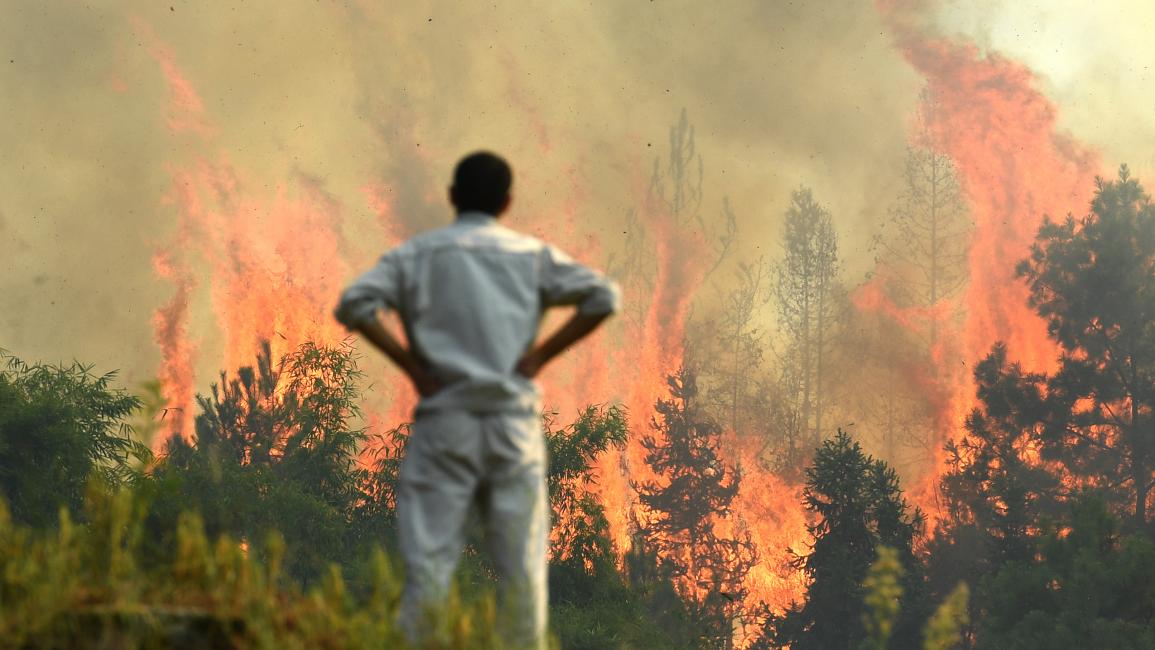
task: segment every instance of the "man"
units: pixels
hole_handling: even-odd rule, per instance
[[[480,152],[465,157],[456,167],[449,197],[458,214],[454,224],[419,235],[383,256],[376,266],[353,282],[342,295],[336,314],[339,321],[361,334],[405,372],[421,395],[399,476],[397,511],[401,551],[406,570],[400,624],[413,642],[427,638],[430,617],[444,601],[462,548],[465,522],[470,508],[476,502],[484,521],[488,548],[500,577],[498,597],[500,631],[512,648],[545,648],[548,503],[545,485],[546,457],[540,418],[540,393],[532,380],[549,361],[597,328],[618,306],[619,292],[613,283],[552,247],[500,225],[496,219],[510,207],[512,174],[506,162],[492,153]],[[546,307],[576,305],[576,313],[552,335],[535,346],[541,316]],[[384,328],[379,317],[384,308],[398,312],[410,347],[405,347]]]

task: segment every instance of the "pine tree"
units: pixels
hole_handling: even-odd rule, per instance
[[[1105,489],[1120,488],[1129,502],[1131,526],[1152,535],[1149,525],[1149,503],[1155,482],[1155,450],[1150,433],[1155,426],[1155,206],[1124,165],[1115,183],[1098,179],[1090,214],[1078,220],[1070,216],[1062,222],[1045,221],[1028,258],[1019,265],[1018,272],[1029,283],[1030,303],[1047,322],[1048,332],[1061,346],[1060,370],[1047,381],[1053,415],[1043,433],[1044,454],[1059,461],[1078,481]]]
[[[792,605],[783,615],[769,619],[763,647],[789,647],[793,650],[855,649],[867,637],[863,624],[864,602],[863,580],[876,557],[879,544],[892,548],[904,570],[902,610],[891,641],[895,648],[917,647],[918,631],[927,614],[919,564],[913,553],[914,539],[922,533],[923,516],[916,508],[912,513],[902,496],[896,473],[883,462],[865,454],[858,443],[841,429],[835,438],[825,441],[816,453],[813,464],[807,468],[803,499],[804,506],[816,519],[808,529],[814,540],[810,553],[795,556],[794,565],[811,579],[805,603]]]
[[[690,607],[692,618],[701,629],[708,647],[727,648],[731,642],[733,622],[740,615],[747,592],[742,580],[757,561],[756,550],[748,533],[729,538],[719,534],[716,524],[731,515],[731,505],[740,487],[740,471],[721,458],[721,429],[700,412],[695,374],[684,367],[668,379],[671,399],[659,400],[655,407],[658,415],[652,423],[653,433],[642,436],[641,443],[646,450],[645,461],[658,479],[634,484],[641,506],[637,519],[639,535],[647,551],[656,557],[664,574],[671,578]]]
[[[942,444],[930,405],[946,397],[942,394],[927,396],[927,389],[943,393],[963,378],[950,371],[960,364],[943,356],[948,351],[938,345],[944,331],[960,313],[953,299],[968,280],[967,258],[973,226],[955,165],[949,156],[943,154],[939,139],[941,125],[936,97],[928,90],[923,91],[914,132],[904,160],[899,192],[889,211],[889,218],[872,245],[878,254],[872,282],[915,321],[901,327],[884,314],[873,314],[879,319],[876,336],[858,347],[877,351],[871,357],[876,370],[867,390],[856,392],[881,432],[888,462],[896,463],[901,447],[912,450],[915,460],[934,456]],[[909,383],[913,368],[926,368],[927,376]]]
[[[777,288],[776,295],[779,324],[788,338],[789,350],[785,366],[786,377],[785,382],[793,394],[801,424],[809,433],[814,446],[818,446],[822,436],[826,374],[839,302],[837,238],[829,211],[817,203],[809,189],[804,187],[792,193],[791,204],[786,214],[783,241],[785,256],[777,269]]]
[[[756,326],[757,311],[770,299],[769,272],[764,260],[760,259],[753,263],[739,263],[734,281],[724,296],[724,301],[716,319],[710,323],[708,338],[716,344],[709,356],[710,364],[698,359],[696,367],[709,374],[710,386],[706,393],[712,412],[735,433],[750,434],[757,425],[759,408],[764,342],[764,334]]]
[[[1061,483],[1053,469],[1039,462],[1040,436],[1048,414],[1044,375],[1024,372],[1019,364],[1008,362],[1006,348],[998,344],[974,371],[979,406],[966,418],[966,433],[959,439],[946,444],[948,469],[940,480],[939,489],[944,515],[936,524],[937,530],[928,546],[930,559],[928,570],[930,589],[937,597],[943,595],[961,581],[973,581],[975,576],[990,575],[1007,562],[1025,562],[1033,556],[1042,521],[1055,519],[1060,513]],[[978,603],[986,602],[981,585]]]
[[[298,578],[315,578],[325,571],[334,556],[347,557],[354,542],[349,524],[366,498],[367,472],[357,465],[355,452],[365,433],[351,424],[357,413],[359,371],[349,346],[327,347],[306,343],[274,363],[267,341],[257,354],[256,365],[239,368],[234,378],[224,374],[208,395],[197,395],[201,412],[196,417],[196,435],[193,440],[171,439],[165,456],[153,472],[158,497],[153,507],[153,528],[170,531],[182,510],[191,509],[200,512],[211,535],[227,534],[257,543],[272,529],[284,532],[289,549],[287,568]],[[168,542],[158,538],[161,548]]]
[[[901,192],[891,209],[886,231],[875,242],[883,255],[880,263],[897,273],[890,288],[895,291],[901,304],[932,308],[957,293],[967,280],[966,257],[972,225],[953,161],[936,147],[937,103],[928,90],[923,92],[914,141],[908,148],[904,163]],[[932,347],[937,342],[939,325],[936,315],[932,315],[929,325],[929,342]]]
[[[654,159],[648,198],[654,208],[659,209],[671,217],[675,225],[681,226],[691,219],[704,230],[704,224],[700,210],[703,197],[702,189],[704,173],[702,159],[696,148],[695,130],[688,117],[687,111],[683,108],[676,124],[670,127],[668,134],[668,153],[664,166],[659,158]]]
[[[876,446],[882,459],[904,476],[910,476],[932,459],[941,446],[941,440],[934,430],[934,405],[945,401],[944,388],[934,381],[935,366],[915,336],[883,311],[868,309],[847,310],[847,319],[840,328],[836,349],[838,385],[851,388],[840,393],[842,411],[853,414],[862,429],[878,435]]]
[[[975,612],[978,634],[999,628],[988,647],[1081,647],[1091,628],[1109,632],[1114,623],[1100,622],[1061,629],[1065,594],[1087,594],[1092,604],[1101,602],[1093,582],[1101,578],[1073,578],[1085,569],[1093,574],[1100,569],[1089,563],[1077,570],[1051,562],[1046,553],[1080,525],[1064,507],[1089,495],[1106,503],[1124,519],[1127,531],[1152,536],[1148,510],[1153,478],[1150,439],[1155,405],[1155,207],[1124,166],[1115,182],[1099,180],[1089,216],[1044,222],[1028,259],[1018,265],[1018,274],[1028,282],[1030,305],[1046,320],[1049,334],[1059,346],[1059,369],[1053,374],[1029,373],[1007,359],[1013,351],[1000,344],[975,369],[979,406],[967,419],[965,436],[947,446],[950,469],[940,482],[947,514],[929,547],[931,588],[940,593],[962,577],[1001,575],[996,581],[978,584]],[[1007,593],[1047,597],[1032,610],[1011,607]],[[1088,545],[1104,556],[1115,552],[1114,543],[1104,537],[1104,542]],[[1105,615],[1091,608],[1078,616],[1090,620]],[[1075,579],[1091,581],[1085,590],[1066,583]],[[1136,557],[1131,570],[1148,571]],[[1131,647],[1121,642],[1104,642],[1111,647]]]
[[[1047,530],[1029,559],[1006,563],[987,578],[983,597],[985,614],[978,627],[975,647],[985,650],[1012,648],[1045,648],[1053,650],[1079,650],[1085,648],[1102,648],[1144,650],[1155,646],[1155,544],[1143,535],[1121,535],[1120,523],[1105,504],[1094,498],[1082,496],[1073,500],[1062,529]]]

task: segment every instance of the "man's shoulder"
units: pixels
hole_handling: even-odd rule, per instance
[[[530,234],[515,230],[499,222],[493,222],[486,230],[486,234],[494,239],[513,243],[535,250],[540,250],[548,246],[544,241]]]
[[[429,248],[442,245],[453,240],[453,234],[454,222],[446,225],[430,229],[411,236],[387,251],[386,255],[402,257],[411,256]]]
[[[546,248],[547,244],[536,237],[510,228],[500,223],[494,221],[480,226],[466,224],[454,223],[419,234],[409,239],[394,251],[402,256],[440,249],[493,249],[514,253],[537,253]]]

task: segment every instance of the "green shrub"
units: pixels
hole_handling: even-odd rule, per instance
[[[8,501],[10,516],[16,521],[40,527],[54,524],[61,505],[76,514],[83,504],[85,487],[90,475],[96,472],[108,483],[121,484],[136,478],[134,468],[149,458],[148,448],[131,437],[131,429],[123,420],[139,406],[139,399],[109,385],[116,374],[94,375],[90,367],[75,363],[68,365],[28,364],[0,350],[0,446],[0,493]]]
[[[75,524],[65,508],[55,530],[37,530],[13,521],[6,506],[0,504],[0,648],[91,648],[405,648],[395,623],[401,583],[385,554],[378,548],[368,560],[370,590],[362,599],[350,594],[340,569],[332,564],[316,587],[304,591],[284,573],[286,543],[274,532],[262,544],[262,554],[226,535],[210,540],[198,515],[182,513],[168,555],[156,563],[143,562],[141,552],[146,505],[139,495],[124,490],[113,492],[98,486],[89,490],[85,525]],[[483,599],[467,607],[456,599],[436,618],[444,627],[442,640],[429,648],[495,648],[492,599]]]

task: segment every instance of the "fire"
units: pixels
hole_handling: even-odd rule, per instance
[[[193,336],[192,306],[198,289],[207,289],[222,349],[211,367],[232,370],[250,361],[259,340],[270,339],[275,357],[307,340],[333,344],[346,336],[330,315],[333,301],[355,267],[341,240],[342,206],[311,179],[299,177],[266,194],[253,190],[256,184],[222,152],[214,157],[200,156],[187,166],[172,165],[172,188],[165,201],[175,209],[179,223],[170,242],[155,253],[154,266],[159,277],[174,284],[173,298],[153,315],[157,341],[162,351],[161,375],[165,400],[180,411],[155,443],[159,449],[170,435],[191,436],[198,353],[211,359],[212,352]],[[626,301],[644,306],[640,320],[623,319],[550,371],[545,381],[549,404],[565,415],[588,403],[616,400],[626,403],[634,432],[649,431],[654,403],[667,395],[666,375],[680,367],[686,320],[706,267],[685,261],[709,257],[704,235],[674,223],[674,217],[646,199],[645,165],[638,162],[633,185],[652,250],[639,252],[656,260],[651,282],[639,277],[625,281]],[[753,456],[743,460],[747,478],[737,509],[741,514],[724,524],[748,529],[758,546],[774,554],[803,543],[804,521],[794,489],[762,471]],[[603,457],[597,488],[619,551],[630,547],[631,512],[636,506],[631,483],[652,478],[641,446],[635,439],[624,452]],[[137,23],[170,91],[167,124],[173,137],[193,137],[201,148],[213,148],[215,129],[204,112],[203,102],[172,56],[143,23]],[[569,201],[547,217],[518,224],[589,260],[599,257],[598,242],[577,226],[583,194],[579,180],[571,171]],[[752,599],[781,607],[801,595],[800,583],[784,564],[767,556],[750,576]],[[361,187],[367,206],[377,218],[383,249],[414,233],[395,213],[390,188],[368,182]],[[384,409],[366,414],[374,430],[384,430],[409,419],[414,402],[412,391],[402,387]],[[538,143],[548,153],[548,134],[539,121]]]
[[[929,93],[938,104],[931,124],[931,147],[953,159],[976,225],[968,259],[969,283],[961,299],[964,317],[952,356],[970,364],[985,356],[995,342],[1003,341],[1028,371],[1054,370],[1057,348],[1047,337],[1044,322],[1028,307],[1026,286],[1015,278],[1015,264],[1025,257],[1044,216],[1061,216],[1088,203],[1099,162],[1097,154],[1056,129],[1057,107],[1038,90],[1034,74],[1025,66],[994,53],[984,55],[973,43],[953,41],[929,34],[917,25],[917,13],[926,6],[919,0],[880,0],[876,3],[903,56],[925,79]],[[961,430],[962,421],[975,404],[974,389],[969,371],[941,378],[948,383],[949,401],[940,408],[937,435],[943,440]],[[945,459],[940,455],[925,484],[912,492],[916,502],[930,512],[936,512],[932,491]],[[892,312],[895,321],[908,327],[924,318],[876,301],[864,294],[859,296],[858,307]]]
[[[685,322],[704,269],[678,261],[702,258],[708,249],[701,235],[674,226],[672,216],[651,203],[641,213],[652,249],[640,254],[654,256],[656,266],[652,285],[640,276],[621,278],[625,304],[644,306],[641,319],[616,318],[607,331],[582,344],[582,351],[560,361],[557,367],[549,369],[544,380],[547,403],[565,418],[586,404],[617,400],[627,407],[631,430],[636,433],[623,452],[604,455],[600,461],[596,491],[605,508],[614,543],[622,553],[631,547],[631,514],[636,506],[632,484],[653,477],[644,461],[645,452],[636,435],[650,430],[655,401],[668,396],[666,377],[681,364]],[[563,248],[573,250],[584,259],[597,259],[596,241],[578,233],[574,219],[578,206],[568,205],[561,210],[561,224],[543,223],[541,229]],[[634,195],[640,203],[646,204],[646,185],[640,172],[645,167],[637,163],[633,180]],[[573,180],[571,194],[581,196],[580,185]]]
[[[161,349],[163,362],[159,377],[167,403],[174,406],[176,410],[169,428],[170,432],[191,432],[193,427],[193,370],[192,363],[196,350],[188,338],[187,325],[189,295],[194,286],[194,282],[188,269],[175,265],[168,255],[159,251],[154,257],[154,268],[160,277],[174,282],[176,286],[174,295],[170,302],[155,313],[153,319],[157,342]],[[162,444],[160,439],[153,444]],[[162,440],[169,436],[161,436]]]
[[[742,481],[734,507],[735,515],[727,522],[719,522],[721,530],[734,534],[743,529],[749,532],[760,554],[759,560],[746,579],[751,603],[764,602],[780,614],[790,603],[802,601],[806,585],[804,576],[789,564],[793,552],[804,553],[811,540],[806,529],[807,517],[800,505],[801,491],[799,486],[790,484],[764,469],[759,460],[762,442],[753,438],[738,436],[728,431],[726,448],[736,450],[736,461],[741,469]]]
[[[167,399],[172,403],[186,405],[192,393],[192,347],[187,341],[187,305],[192,287],[187,260],[180,275],[167,260],[169,256],[199,254],[199,260],[208,266],[210,295],[217,324],[224,339],[223,368],[233,369],[249,362],[261,339],[271,340],[274,358],[306,341],[337,344],[346,334],[329,316],[333,296],[338,293],[348,271],[340,253],[336,231],[339,215],[335,205],[307,179],[299,180],[294,190],[282,186],[270,200],[252,199],[242,194],[243,179],[230,165],[201,160],[192,170],[175,170],[172,200],[179,210],[182,227],[169,249],[158,254],[158,270],[177,281],[177,293],[171,304],[157,313],[158,333],[165,359],[162,371]],[[171,433],[190,434],[187,420],[174,425]]]
[[[271,340],[274,358],[306,341],[338,343],[346,334],[328,313],[349,272],[340,247],[340,207],[314,180],[304,177],[277,188],[272,197],[255,197],[246,189],[252,184],[222,156],[217,161],[201,158],[187,168],[172,167],[173,186],[165,201],[178,210],[178,229],[172,241],[153,256],[157,274],[177,285],[173,299],[154,314],[156,337],[162,352],[161,376],[165,400],[182,414],[168,420],[168,429],[153,442],[158,450],[171,435],[191,436],[196,350],[189,333],[189,302],[196,286],[193,277],[196,262],[208,266],[210,296],[219,329],[224,338],[223,362],[219,367],[234,369],[249,362],[261,339]],[[174,137],[193,134],[201,143],[211,145],[215,129],[204,114],[202,101],[171,55],[146,24],[136,20],[135,29],[149,45],[149,52],[161,69],[171,97],[167,124]]]
[[[171,49],[157,37],[149,24],[139,19],[132,19],[133,31],[145,42],[149,54],[160,67],[166,83],[169,101],[166,123],[170,131],[175,134],[190,132],[205,138],[211,137],[215,130],[206,120],[203,102],[193,86],[176,63]]]
[[[1059,215],[1087,203],[1098,164],[1097,155],[1056,130],[1056,107],[1037,89],[1029,69],[997,55],[984,55],[973,45],[927,35],[912,17],[922,4],[914,0],[877,0],[878,7],[906,60],[922,75],[938,104],[931,145],[954,160],[976,224],[969,257],[970,283],[960,301],[964,317],[957,332],[944,333],[930,359],[944,370],[909,369],[935,400],[937,436],[956,435],[975,398],[969,371],[947,360],[977,361],[1000,339],[1028,370],[1052,370],[1056,353],[1042,323],[1027,306],[1025,287],[1014,278],[1014,262],[1024,257],[1044,215]],[[330,315],[333,302],[351,273],[365,265],[342,244],[343,206],[315,180],[300,175],[265,192],[222,152],[171,168],[173,187],[167,199],[178,215],[176,234],[153,257],[158,276],[174,285],[173,298],[153,315],[166,400],[183,413],[169,420],[167,435],[190,435],[198,355],[206,357],[208,367],[232,369],[249,361],[259,339],[270,339],[275,356],[307,340],[334,344],[346,336]],[[646,199],[645,165],[637,163],[632,186],[650,249],[628,253],[653,258],[653,278],[623,278],[626,303],[643,306],[638,319],[623,318],[549,373],[545,381],[549,403],[565,418],[584,404],[619,400],[627,406],[634,432],[648,431],[655,401],[667,395],[665,377],[682,363],[685,324],[707,265],[693,262],[710,256],[705,237]],[[747,578],[752,600],[780,610],[804,594],[803,578],[785,565],[785,549],[806,550],[806,517],[798,502],[798,488],[759,468],[754,449],[733,435],[727,447],[743,470],[742,488],[727,526],[751,532],[762,559]],[[215,129],[196,90],[170,52],[143,22],[134,25],[162,74],[169,92],[166,123],[174,138],[194,138],[199,150],[213,150]],[[597,489],[619,551],[629,549],[633,495],[631,483],[651,478],[640,444],[635,439],[622,454],[603,457]],[[601,246],[576,223],[585,194],[571,169],[567,203],[514,226],[544,235],[579,257],[596,263]],[[888,300],[881,276],[852,295],[855,307],[913,331],[956,310],[948,303],[922,310],[903,309]],[[413,233],[413,225],[397,212],[391,189],[369,181],[361,187],[366,205],[377,218],[382,249]],[[193,333],[192,304],[199,290],[207,290],[222,343],[219,360]],[[408,419],[414,394],[404,387],[381,412],[368,413],[375,428],[388,428]],[[917,504],[934,514],[933,486],[944,459],[911,494]],[[545,122],[530,114],[530,124],[542,157],[556,146]],[[515,107],[532,112],[517,87],[511,89]]]

